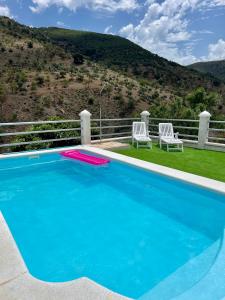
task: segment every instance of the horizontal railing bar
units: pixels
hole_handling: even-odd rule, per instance
[[[216,143],[210,142],[206,142],[206,145],[216,146],[224,148],[224,144],[222,143]]]
[[[91,121],[96,122],[100,122],[100,121],[104,122],[109,121],[123,121],[136,120],[140,120],[140,118],[119,118],[115,119],[91,119]]]
[[[225,124],[225,121],[214,120],[210,120],[210,123],[221,124]]]
[[[200,129],[198,127],[194,127],[182,126],[173,126],[173,128],[182,129],[188,129],[192,130],[190,129],[196,130]],[[149,124],[150,127],[158,127],[158,124]]]
[[[213,137],[209,136],[208,139],[219,140],[224,141],[225,143],[225,138]]]
[[[209,128],[209,131],[224,132],[225,132],[225,129],[219,129],[213,128]]]
[[[109,136],[113,136],[118,135],[119,136],[120,135],[131,134],[131,132],[125,132],[123,133],[113,133],[98,135],[93,135],[90,137],[99,137],[102,136],[100,137]]]
[[[109,138],[96,140],[92,140],[91,142],[92,144],[103,143],[109,141],[123,140],[127,139],[131,139],[133,137],[129,136],[124,136],[126,137],[121,137]]]
[[[196,135],[182,134],[179,133],[179,136],[190,137],[198,138],[198,136]],[[159,133],[155,131],[151,131],[148,133],[152,134],[151,133],[157,134]]]
[[[185,134],[180,134],[179,132],[179,136],[190,137],[198,138],[198,136],[197,135]]]
[[[4,123],[0,123],[0,126],[16,126],[27,125],[44,124],[52,124],[67,123],[71,123],[80,122],[80,120],[57,120],[55,121],[41,121],[25,122],[14,122]]]
[[[49,133],[62,132],[75,131],[79,131],[82,129],[78,128],[71,128],[69,129],[62,129],[48,130],[32,131],[22,132],[6,133],[0,134],[1,137],[9,136],[26,135],[32,134]]]
[[[181,140],[185,143],[191,143],[196,144],[199,142],[195,140],[191,140],[183,139]]]
[[[132,127],[132,125],[120,125],[122,126],[118,125],[116,126],[106,126],[98,127],[100,126],[96,127],[91,127],[91,129],[94,129],[92,130],[97,129],[103,129],[118,128],[125,128]]]
[[[173,126],[174,128],[181,129],[189,129],[198,130],[199,128],[198,127],[194,127],[182,126]]]
[[[28,142],[14,143],[4,144],[0,144],[0,147],[10,147],[23,145],[36,144],[45,143],[57,141],[61,141],[72,140],[80,139],[80,137],[71,137],[67,138],[54,139],[44,140],[32,141]]]
[[[199,120],[185,119],[175,119],[161,118],[150,118],[150,120],[154,120],[167,121],[174,121],[189,122],[199,122]]]

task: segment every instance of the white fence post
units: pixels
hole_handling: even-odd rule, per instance
[[[146,125],[147,133],[149,130],[149,119],[150,113],[148,111],[144,111],[140,114],[141,116],[141,120],[143,123],[144,121]]]
[[[84,110],[78,115],[80,116],[81,126],[81,144],[83,145],[90,144],[91,142],[91,124],[90,120],[91,114],[89,111],[85,110]]]
[[[205,147],[205,143],[208,141],[209,125],[211,114],[209,112],[205,111],[199,114],[199,122],[198,139],[198,146],[201,150],[202,149]]]

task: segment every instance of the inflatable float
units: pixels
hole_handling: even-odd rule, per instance
[[[80,151],[76,150],[67,150],[69,151],[64,151],[60,153],[62,156],[77,160],[88,163],[94,165],[101,165],[106,164],[110,162],[110,160],[103,158],[97,157],[82,153]]]

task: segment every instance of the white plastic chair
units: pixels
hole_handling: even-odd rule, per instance
[[[132,142],[133,146],[135,141],[138,149],[141,145],[138,143],[147,143],[147,146],[149,146],[149,148],[152,148],[152,141],[150,137],[149,136],[148,132],[146,128],[146,123],[144,122],[133,122],[132,129]]]
[[[178,138],[178,133],[175,133],[174,135],[173,127],[172,123],[159,123],[159,138],[160,148],[162,148],[162,145],[165,144],[167,145],[167,151],[172,150],[179,150],[183,151],[183,142],[179,139]],[[171,148],[168,146],[172,145],[173,147]],[[174,145],[176,146],[178,147],[174,147]]]

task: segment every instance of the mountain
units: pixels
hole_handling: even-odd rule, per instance
[[[160,57],[121,37],[90,32],[52,28],[32,28],[20,24],[6,17],[0,17],[0,115],[1,121],[43,120],[56,115],[61,118],[78,118],[78,113],[84,109],[90,110],[94,117],[98,117],[100,104],[102,108],[102,116],[108,118],[121,116],[137,116],[143,109],[148,109],[156,116],[166,115],[168,117],[197,116],[200,110],[207,108],[207,103],[193,101],[193,108],[187,95],[197,88],[202,87],[203,91],[201,99],[207,99],[207,93],[215,93],[210,97],[217,100],[211,103],[210,111],[219,116],[224,110],[225,106],[221,99],[224,99],[225,91],[225,83],[209,74],[202,74],[197,71],[184,67]]]
[[[200,62],[189,65],[189,68],[196,70],[200,72],[212,75],[225,82],[225,60],[221,60],[219,61],[214,61],[204,62]]]
[[[220,83],[213,76],[201,75],[199,73],[182,66],[176,63],[167,60],[146,50],[126,39],[118,36],[97,33],[72,30],[55,28],[44,28],[39,31],[47,36],[58,45],[63,46],[66,51],[75,54],[80,54],[96,62],[118,71],[122,71],[129,75],[139,76],[156,82],[163,86],[171,87],[180,91],[182,88],[187,89],[191,89],[199,85],[214,87],[213,86]]]

